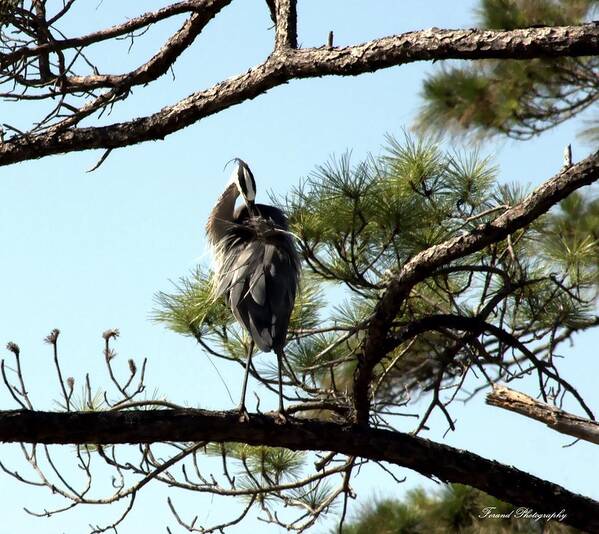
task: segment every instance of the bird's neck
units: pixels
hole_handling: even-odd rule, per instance
[[[233,221],[235,203],[239,195],[239,192],[235,183],[229,183],[225,190],[220,196],[217,201],[209,216],[206,228],[208,237],[212,244],[217,243],[223,236],[229,224]]]

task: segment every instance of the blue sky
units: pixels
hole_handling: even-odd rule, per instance
[[[148,384],[175,401],[208,408],[232,408],[223,383],[193,341],[169,332],[148,320],[156,291],[171,289],[171,282],[207,258],[203,227],[210,208],[229,176],[223,165],[236,155],[251,163],[263,201],[268,190],[282,195],[328,157],[351,148],[356,158],[379,151],[386,132],[400,136],[411,124],[420,104],[419,93],[423,76],[437,67],[425,62],[351,78],[328,78],[293,82],[207,119],[162,141],[116,150],[97,171],[87,174],[102,152],[71,154],[0,168],[0,246],[4,256],[0,268],[0,348],[10,340],[20,344],[30,391],[39,408],[50,408],[58,395],[49,349],[41,341],[53,327],[61,328],[61,356],[66,374],[74,376],[79,387],[87,371],[104,385],[101,331],[115,326],[121,329],[116,363],[125,372],[127,358],[149,358]],[[514,466],[595,498],[599,449],[585,443],[563,449],[568,440],[538,424],[484,405],[482,396],[453,409],[459,426],[444,442]],[[271,23],[263,0],[237,0],[217,17],[174,67],[175,81],[169,73],[149,88],[139,88],[102,123],[143,115],[263,61],[272,47]],[[334,30],[336,45],[350,44],[390,34],[431,27],[473,27],[476,2],[416,1],[304,0],[300,2],[299,42],[305,46],[323,45],[330,30]],[[483,152],[493,155],[503,180],[535,185],[555,174],[561,165],[563,146],[572,142],[576,161],[591,150],[574,138],[579,124],[570,123],[525,144],[496,139],[481,146]],[[55,501],[43,490],[21,486],[1,474],[3,529],[9,531],[82,532],[88,523],[108,521],[116,510],[96,507],[77,510],[49,519],[32,519],[21,510],[23,506],[49,507]],[[577,336],[575,346],[564,350],[563,375],[577,385],[591,407],[598,407],[596,349],[598,334]],[[150,56],[182,19],[152,28],[127,54],[128,41],[93,51],[103,71],[121,72]],[[71,34],[80,34],[138,15],[142,2],[88,1],[83,12],[74,11],[65,28]],[[166,490],[148,488],[120,532],[158,531],[173,523],[166,508]],[[396,469],[409,480],[398,488],[384,472],[369,468],[354,481],[359,497],[349,512],[377,496],[400,496],[405,489],[430,482],[416,474]],[[225,517],[238,505],[230,500],[175,494],[187,517],[196,513],[209,524]],[[1,121],[19,125],[36,116],[36,109],[0,103]],[[240,369],[224,367],[221,372],[236,399],[241,377]],[[16,445],[1,445],[0,459],[16,463]],[[446,424],[436,418],[428,438],[441,440]],[[263,531],[267,526],[251,517],[248,523],[229,532],[247,532],[250,526]],[[144,11],[162,6],[166,2],[143,1]],[[8,396],[1,392],[2,408],[13,407]],[[57,448],[59,456],[67,463],[69,450]]]

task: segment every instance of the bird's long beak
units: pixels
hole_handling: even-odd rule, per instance
[[[255,205],[256,187],[253,175],[248,165],[243,160],[236,158],[237,167],[234,171],[234,177],[240,193],[251,215],[255,215],[256,213]]]

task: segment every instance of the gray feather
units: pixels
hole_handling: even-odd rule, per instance
[[[251,279],[250,284],[250,292],[252,297],[256,303],[260,306],[264,306],[266,302],[267,293],[266,282],[266,276],[264,271],[264,267],[261,265],[256,267]]]
[[[217,274],[217,295],[225,295],[235,317],[248,332],[261,351],[280,350],[285,344],[289,322],[295,299],[299,277],[300,262],[291,237],[287,232],[288,226],[284,214],[276,208],[257,204],[253,206],[257,214],[250,214],[245,206],[239,209],[221,242],[219,251],[221,260]]]

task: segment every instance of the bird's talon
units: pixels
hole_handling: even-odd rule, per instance
[[[278,424],[287,424],[288,422],[288,418],[287,414],[283,411],[278,411],[274,413],[275,423]]]
[[[250,417],[248,412],[244,406],[243,406],[239,408],[238,413],[238,419],[240,423],[244,423],[249,422]]]

